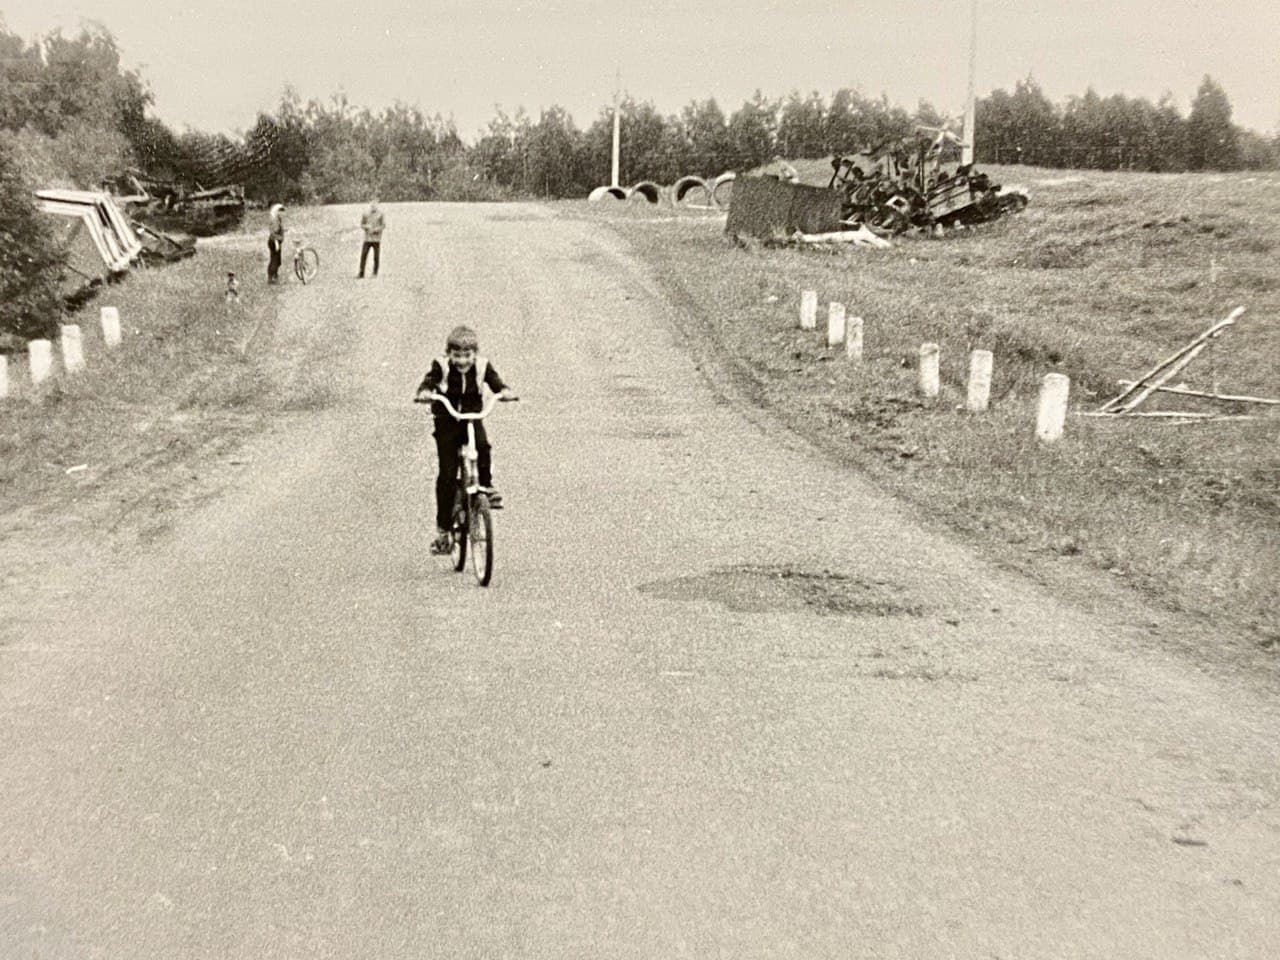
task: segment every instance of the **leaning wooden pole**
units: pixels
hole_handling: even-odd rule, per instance
[[[1204,348],[1208,341],[1216,337],[1235,322],[1245,311],[1244,306],[1238,306],[1227,317],[1204,332],[1150,370],[1119,395],[1100,407],[1098,413],[1125,413],[1134,409],[1161,386],[1189,364]]]

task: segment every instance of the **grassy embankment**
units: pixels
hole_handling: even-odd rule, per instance
[[[137,502],[152,499],[162,506],[190,496],[191,466],[232,449],[244,437],[277,415],[327,406],[341,383],[332,366],[346,335],[340,318],[309,318],[307,323],[283,323],[279,303],[287,288],[265,286],[264,227],[252,237],[225,237],[202,243],[196,256],[180,263],[134,271],[120,283],[110,285],[66,322],[77,322],[83,330],[86,367],[74,375],[64,374],[55,360],[56,377],[34,389],[28,381],[23,356],[10,359],[10,397],[0,402],[0,516],[23,506],[55,511],[69,501],[94,524],[112,526]],[[98,309],[108,304],[119,308],[124,337],[121,346],[109,351],[102,340]],[[237,272],[241,282],[241,301],[230,308],[223,298],[227,271]]]
[[[1257,420],[1192,423],[1145,419],[1105,420],[1079,416],[1118,393],[1117,380],[1136,378],[1240,304],[1248,312],[1179,378],[1193,388],[1280,398],[1280,280],[1275,265],[1280,243],[1280,175],[1156,175],[985,168],[997,182],[1025,184],[1033,198],[1025,214],[943,238],[902,237],[891,250],[738,249],[723,237],[723,217],[636,205],[576,205],[570,213],[605,220],[625,234],[689,311],[693,333],[734,364],[759,402],[825,442],[882,484],[1022,566],[1048,574],[1064,565],[1089,564],[1126,581],[1162,603],[1242,630],[1264,648],[1280,651],[1280,442],[1280,410],[1156,395],[1142,409],[1211,409],[1258,416]],[[1037,392],[1044,373],[1068,373],[1072,395],[1066,437],[1054,446],[1033,439]],[[825,344],[826,302],[835,300],[865,319],[865,361],[859,366]],[[978,416],[963,410],[968,353],[979,347],[996,355],[991,410]],[[943,396],[928,406],[915,397],[917,351],[925,340],[942,345]],[[819,291],[819,331],[797,330],[800,291]],[[825,185],[830,167],[817,162],[801,169],[804,181]]]

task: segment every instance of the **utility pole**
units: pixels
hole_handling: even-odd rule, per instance
[[[617,73],[615,87],[613,109],[611,184],[615,188],[620,186],[620,114],[619,110],[620,92],[620,68]]]
[[[974,160],[976,128],[975,77],[976,68],[977,0],[971,0],[971,23],[967,98],[964,119],[962,157],[962,164],[972,164]]]

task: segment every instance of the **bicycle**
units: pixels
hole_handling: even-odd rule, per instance
[[[488,586],[491,582],[494,566],[493,524],[492,513],[487,494],[479,484],[478,457],[474,423],[488,416],[498,401],[506,402],[507,398],[490,395],[480,413],[462,413],[455,409],[446,396],[434,392],[421,398],[415,397],[414,403],[439,402],[454,419],[465,423],[467,428],[466,440],[459,448],[459,471],[452,514],[451,547],[450,557],[455,571],[462,572],[470,559],[473,572],[480,586]]]
[[[301,241],[295,239],[293,265],[295,275],[305,285],[318,275],[319,262],[318,254],[313,247],[303,245]]]

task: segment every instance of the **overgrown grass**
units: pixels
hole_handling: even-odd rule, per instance
[[[1280,279],[1274,265],[1280,242],[1280,175],[1170,175],[1062,172],[1020,168],[984,168],[996,181],[1029,187],[1033,202],[1022,215],[943,238],[903,237],[889,250],[738,249],[723,237],[723,217],[633,205],[565,205],[566,215],[596,218],[627,236],[674,296],[688,305],[691,330],[737,368],[759,401],[835,448],[888,487],[1007,555],[1091,564],[1133,584],[1165,604],[1249,630],[1263,646],[1280,646],[1276,572],[1280,559],[1280,417],[1266,407],[1224,406],[1167,395],[1154,396],[1143,409],[1211,409],[1258,416],[1258,420],[1193,424],[1071,416],[1063,442],[1046,447],[1032,437],[1039,382],[1051,370],[1071,376],[1073,412],[1089,411],[1118,392],[1117,380],[1136,378],[1239,304],[1248,313],[1184,373],[1188,386],[1280,398]],[[865,320],[866,360],[858,366],[824,344],[825,302],[839,301]],[[969,352],[978,347],[995,352],[992,410],[983,416],[962,410]],[[934,405],[915,398],[916,355],[925,340],[942,345],[943,396]],[[816,289],[822,302],[817,333],[797,330],[800,291]],[[825,185],[828,165],[801,166],[804,180]]]
[[[60,371],[39,388],[29,385],[24,355],[10,357],[10,397],[0,402],[0,513],[36,499],[81,498],[127,476],[192,459],[208,449],[225,449],[275,414],[326,406],[340,387],[329,358],[341,352],[343,332],[339,322],[288,325],[277,308],[284,288],[269,288],[262,281],[265,257],[257,237],[229,237],[202,244],[196,257],[180,263],[136,271],[122,282],[108,286],[69,320],[81,325],[87,366],[73,376]],[[118,307],[124,336],[121,346],[109,351],[102,340],[98,310],[107,304]],[[230,270],[241,278],[241,299],[233,306],[224,302],[225,278]],[[65,483],[66,470],[84,464],[87,472],[73,486]]]

